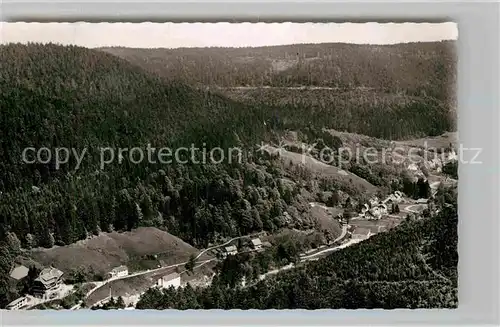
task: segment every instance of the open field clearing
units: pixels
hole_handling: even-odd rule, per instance
[[[319,227],[321,231],[327,230],[333,239],[337,238],[341,234],[342,230],[341,224],[333,217],[329,210],[319,206],[311,207],[311,214],[318,222]]]
[[[341,183],[347,184],[369,194],[375,193],[377,191],[377,187],[376,187],[364,179],[358,176],[334,166],[329,165],[309,156],[277,148],[270,145],[267,145],[262,148],[272,154],[277,152],[286,164],[291,162],[295,165],[303,165],[312,172],[325,177],[331,177]]]
[[[429,137],[416,139],[405,141],[401,141],[395,142],[399,145],[413,146],[415,147],[444,149],[448,148],[452,144],[455,148],[458,144],[458,132],[447,132],[442,135],[434,137]]]
[[[67,246],[33,251],[32,255],[35,260],[46,266],[51,265],[67,273],[75,269],[81,269],[89,274],[98,275],[104,275],[117,266],[124,264],[132,267],[141,261],[143,257],[158,254],[159,260],[156,266],[162,263],[165,265],[187,261],[191,254],[196,255],[200,251],[171,234],[156,228],[145,227],[123,233],[102,233],[98,236]]]

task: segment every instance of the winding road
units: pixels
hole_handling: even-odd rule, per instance
[[[216,245],[203,250],[194,258],[197,259],[203,255],[205,253],[211,250],[219,248],[227,245],[239,239],[254,237],[262,235],[265,232],[261,232],[257,233],[241,236],[233,238],[226,242],[222,244]]]
[[[311,260],[314,258],[323,254],[337,250],[341,245],[340,246],[336,246],[330,247],[315,253],[304,256],[301,257],[301,261],[304,261]],[[332,243],[334,244],[342,240],[346,236],[348,229],[348,225],[344,224],[342,228],[342,232],[340,236],[335,239]]]
[[[194,267],[194,269],[201,267],[206,264],[213,261],[214,261],[218,260],[214,258],[215,259],[211,259],[203,261],[201,263]],[[103,303],[104,303],[110,299],[109,295],[108,297],[105,298],[100,300],[94,304],[93,305],[93,306],[97,306]],[[81,307],[81,303],[78,303],[78,304],[71,308],[70,310],[75,310]],[[179,273],[180,276],[182,274],[188,271],[186,269],[180,272]],[[140,273],[142,274],[145,273],[152,272],[152,270],[144,272]],[[162,269],[166,269],[169,267],[162,267]],[[125,279],[123,278],[118,278],[116,279],[113,280],[121,279]],[[130,277],[131,275],[127,276],[123,276],[126,277]],[[176,265],[180,265],[182,264],[178,264]],[[101,287],[103,286],[105,285],[101,285]]]
[[[85,298],[86,299],[96,291],[109,283],[117,280],[121,280],[138,276],[150,273],[160,272],[160,271],[182,266],[188,263],[188,261],[179,263],[150,270],[136,272],[128,275],[127,276],[113,277],[101,282],[91,282],[96,285],[95,287],[86,293]],[[216,245],[203,250],[195,257],[195,260],[199,259],[201,256],[209,251],[225,246],[239,239],[248,238],[259,236],[263,234],[263,232],[256,233],[237,237],[236,237],[229,240],[222,244]],[[207,259],[209,260],[202,261],[201,264],[202,265],[217,259]]]
[[[299,264],[318,259],[317,257],[324,255],[327,253],[347,247],[356,244],[362,240],[353,240],[341,245],[328,248],[312,254],[305,256],[301,256]],[[258,280],[253,283],[245,286],[249,287],[263,280],[269,276],[274,275],[282,271],[291,269],[297,266],[292,263],[277,269],[272,270],[260,275]],[[345,225],[343,229],[342,235],[337,238],[334,242],[340,241],[347,233],[347,225]]]
[[[402,210],[409,213],[413,213],[418,214],[422,212],[424,210],[421,208],[427,205],[419,204],[413,204],[415,205],[411,205],[403,209]],[[422,209],[420,210],[416,209],[412,209],[415,207],[419,207]]]

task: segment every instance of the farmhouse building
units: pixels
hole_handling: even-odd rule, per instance
[[[381,215],[387,214],[388,212],[388,210],[387,205],[383,204],[379,204],[378,208]]]
[[[454,161],[458,160],[458,157],[455,151],[455,150],[452,149],[452,151],[448,153],[448,157],[446,158],[446,162]]]
[[[376,197],[374,197],[370,199],[369,202],[371,207],[372,207],[376,206],[379,202],[379,199]]]
[[[115,278],[127,276],[129,274],[128,269],[126,266],[122,265],[123,266],[115,267],[115,268],[111,270],[110,275],[111,278]]]
[[[380,208],[378,206],[373,208],[368,211],[366,217],[369,219],[380,219],[382,214]]]
[[[225,247],[224,250],[223,254],[224,256],[225,257],[229,255],[236,255],[238,253],[237,248],[236,246],[232,245],[231,246]]]
[[[260,239],[258,238],[256,238],[251,240],[251,246],[253,250],[257,251],[262,249],[262,243]]]
[[[410,163],[412,164],[408,165],[407,169],[411,171],[417,171],[418,169],[417,165],[414,163]]]

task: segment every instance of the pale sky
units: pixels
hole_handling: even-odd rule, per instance
[[[456,23],[391,23],[385,24],[369,23],[209,23],[42,23],[0,22],[0,43],[22,42],[30,42],[72,44],[87,47],[121,46],[125,47],[152,48],[203,47],[215,46],[236,47],[276,45],[304,43],[319,43],[336,42],[349,43],[390,44],[408,42],[449,40],[458,38],[458,29]]]

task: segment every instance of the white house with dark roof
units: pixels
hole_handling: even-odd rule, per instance
[[[251,245],[253,250],[257,251],[262,249],[262,243],[260,239],[258,238],[256,238],[251,240]]]
[[[366,217],[369,219],[380,219],[382,215],[381,208],[380,208],[377,206],[375,206],[367,212]]]
[[[385,204],[382,203],[378,205],[379,211],[381,215],[387,214],[388,213],[388,209],[386,204]]]
[[[225,257],[229,255],[236,255],[238,252],[237,247],[235,245],[231,245],[224,248],[223,256]]]
[[[10,277],[16,280],[20,280],[24,278],[28,275],[29,271],[30,270],[26,267],[22,265],[20,265],[11,270],[10,275]]]
[[[379,201],[378,197],[374,197],[370,199],[369,200],[370,206],[372,207],[376,206],[379,202]]]
[[[447,163],[451,161],[455,161],[458,160],[458,156],[453,148],[450,153],[449,151],[447,158],[446,157],[446,161]]]
[[[126,277],[129,273],[128,269],[125,265],[121,265],[121,266],[113,268],[110,273],[111,278]]]
[[[410,163],[412,164],[408,165],[407,169],[411,171],[415,171],[415,173],[418,169],[418,166],[414,163]]]

